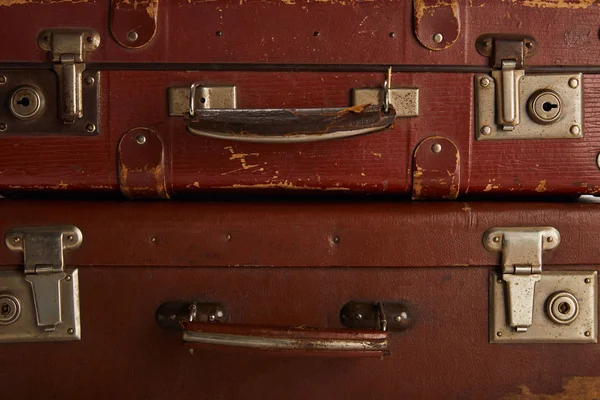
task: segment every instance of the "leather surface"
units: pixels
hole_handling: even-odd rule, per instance
[[[278,203],[262,202],[246,203],[224,202],[93,202],[19,201],[1,200],[0,205],[0,236],[17,226],[56,225],[75,225],[83,232],[82,247],[65,255],[66,264],[93,269],[98,266],[117,267],[230,267],[251,268],[255,266],[349,268],[410,267],[457,267],[500,266],[500,254],[488,251],[482,246],[483,235],[489,228],[511,226],[553,226],[561,233],[561,242],[555,250],[544,253],[544,266],[574,269],[599,263],[600,251],[597,241],[600,236],[600,203],[506,203],[502,202],[396,203],[367,202],[355,203]],[[22,264],[22,255],[11,251],[4,244],[0,248],[0,265],[11,266]]]
[[[72,399],[126,398],[131,399],[399,399],[496,399],[525,390],[535,395],[561,393],[568,378],[597,376],[600,369],[600,348],[597,344],[581,345],[532,344],[524,345],[488,345],[488,268],[410,268],[406,269],[374,268],[121,268],[80,268],[82,340],[78,342],[17,344],[2,345],[0,384],[12,399],[49,398]],[[163,301],[183,298],[222,302],[231,315],[232,323],[329,326],[341,328],[338,311],[348,300],[359,299],[390,301],[408,300],[419,314],[413,327],[401,333],[391,333],[389,339],[391,355],[382,359],[335,359],[279,357],[195,350],[192,355],[181,341],[181,333],[164,331],[156,325],[154,312]],[[578,399],[592,399],[596,386],[582,386]],[[50,361],[60,370],[55,373],[37,373],[34,380],[26,371],[48,371]]]
[[[146,47],[132,51],[120,45],[110,34],[111,0],[92,0],[84,2],[53,2],[51,6],[40,0],[30,1],[4,0],[0,5],[4,21],[14,21],[0,26],[0,37],[12,38],[0,56],[3,61],[45,61],[47,56],[37,47],[36,36],[40,29],[56,26],[89,26],[101,32],[101,48],[90,54],[90,61],[135,62],[247,63],[388,64],[488,65],[488,61],[477,53],[473,42],[480,34],[499,32],[533,34],[543,50],[531,61],[531,65],[598,65],[597,53],[600,48],[597,32],[597,22],[600,16],[600,6],[593,0],[562,1],[546,0],[504,1],[468,0],[458,1],[458,11],[462,32],[454,45],[443,51],[432,51],[420,44],[414,33],[412,0],[395,1],[379,0],[372,1],[336,0],[317,2],[308,1],[252,0],[237,2],[227,0],[209,1],[170,0],[160,2],[156,36]],[[13,35],[19,21],[26,21],[36,29],[26,29],[20,35]],[[437,1],[429,12],[440,13],[450,1]],[[132,3],[146,5],[148,1]]]
[[[216,191],[231,193],[242,191],[258,191],[297,196],[298,190],[314,194],[322,190],[339,195],[354,193],[403,194],[408,198],[413,190],[412,161],[414,150],[421,141],[432,136],[442,136],[452,141],[460,153],[460,195],[464,197],[476,195],[492,198],[510,195],[526,195],[546,198],[562,194],[597,194],[600,189],[600,175],[596,160],[600,147],[600,125],[596,121],[600,106],[600,75],[584,75],[584,137],[579,139],[476,141],[474,135],[473,74],[433,73],[393,73],[393,87],[417,87],[420,91],[420,116],[416,118],[396,118],[393,129],[364,136],[319,143],[284,145],[241,143],[198,137],[187,132],[183,118],[167,117],[167,88],[197,81],[223,85],[236,84],[239,93],[238,106],[243,108],[318,107],[348,106],[350,89],[364,87],[381,87],[386,74],[352,73],[278,72],[103,71],[101,80],[102,112],[102,134],[93,137],[39,136],[0,136],[0,191],[12,193],[37,191],[97,193],[119,193],[117,166],[118,143],[124,133],[134,128],[145,127],[156,132],[164,143],[167,191],[175,198]]]

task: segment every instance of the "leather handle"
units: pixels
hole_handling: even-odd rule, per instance
[[[389,354],[388,343],[388,332],[372,329],[333,329],[313,328],[301,326],[297,327],[291,327],[193,322],[182,322],[184,330],[183,340],[193,347],[209,348],[230,348],[247,349],[275,354],[302,356],[371,358],[379,358]]]
[[[354,107],[344,108],[271,109],[195,109],[193,115],[186,115],[186,123],[189,132],[196,135],[214,138],[246,142],[279,143],[294,143],[320,141],[350,137],[374,132],[390,128],[396,116],[396,112],[392,106],[385,113],[381,105],[359,105]]]

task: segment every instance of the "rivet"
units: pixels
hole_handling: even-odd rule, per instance
[[[588,337],[591,336],[591,332],[590,331],[586,331],[585,330],[584,335]]]
[[[147,140],[145,136],[143,135],[140,135],[136,136],[136,142],[141,145],[146,143]]]
[[[19,243],[21,240],[21,238],[17,236],[18,237],[14,237],[13,240],[15,243]]]
[[[492,131],[490,126],[484,125],[480,130],[481,134],[486,135],[492,134],[491,133]]]
[[[394,320],[397,322],[401,322],[402,320],[402,316],[400,315],[396,315],[398,316],[395,316]]]
[[[95,124],[91,123],[88,123],[85,127],[86,131],[91,133],[95,131],[96,129],[96,128]]]
[[[231,234],[227,234],[226,236],[226,240],[229,240],[227,241],[231,240],[232,237]]]
[[[492,238],[493,242],[497,243],[500,242],[500,237],[498,236],[496,236]]]
[[[84,81],[87,85],[91,85],[94,84],[95,80],[93,77],[89,76],[87,76]]]
[[[316,31],[312,34],[316,37],[320,35],[320,32],[318,31]]]
[[[189,348],[188,350],[190,355],[192,355],[193,357],[194,353],[194,349],[193,348]]]
[[[488,87],[491,82],[489,78],[485,77],[480,80],[480,83],[482,87]]]
[[[579,135],[581,131],[579,126],[577,125],[572,125],[570,129],[570,133],[573,135]]]
[[[579,80],[576,78],[570,78],[568,82],[569,86],[572,88],[577,88],[579,85]]]
[[[502,332],[499,331],[495,334],[499,337],[501,337],[502,336]]]
[[[440,153],[442,149],[442,146],[438,143],[436,143],[431,146],[431,148],[432,152],[436,153]]]
[[[138,39],[139,35],[138,34],[135,30],[131,30],[128,34],[127,36],[129,41],[134,42]]]
[[[93,44],[94,38],[92,36],[88,36],[86,40],[87,40],[87,42],[91,44],[92,42]]]
[[[355,319],[360,320],[364,317],[362,315],[358,313],[359,314],[355,314]]]
[[[154,243],[157,241],[157,238],[155,237],[151,237],[150,240],[153,244]]]
[[[333,238],[333,242],[335,243],[339,243],[340,239],[338,236],[334,236]]]
[[[209,314],[208,320],[211,322],[215,321],[216,318],[215,315],[211,314],[210,316]]]
[[[70,327],[67,331],[67,333],[71,335],[74,334],[74,330],[71,328]]]
[[[530,41],[526,41],[525,44],[525,46],[529,49],[533,48],[534,47],[534,43]]]
[[[7,129],[7,125],[4,123],[0,123],[0,131],[3,131]]]
[[[585,278],[584,282],[589,284],[590,282],[591,284],[591,279],[589,278]]]
[[[66,281],[71,281],[71,276],[69,275],[68,274],[65,278]]]
[[[0,84],[6,83],[7,79],[5,76],[1,75],[0,76]]]
[[[218,31],[217,30],[216,35],[220,37],[223,36],[223,32],[222,31]]]
[[[389,35],[391,38],[394,38],[396,34],[394,33],[396,32],[390,32]]]
[[[176,319],[176,315],[174,314],[173,314],[169,316],[169,319],[173,321]]]
[[[67,238],[68,241],[72,241],[74,240],[74,236],[72,235],[68,235]]]
[[[553,242],[554,240],[554,238],[552,237],[547,237],[547,241],[549,242]]]
[[[497,283],[501,284],[503,281],[502,279],[497,279]]]
[[[440,33],[436,33],[433,37],[434,42],[437,43],[441,43],[443,40],[443,35]]]

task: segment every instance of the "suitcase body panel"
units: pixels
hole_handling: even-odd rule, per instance
[[[347,106],[352,88],[379,87],[384,76],[376,73],[249,72],[104,71],[102,75],[100,134],[92,137],[74,136],[6,135],[0,138],[0,189],[4,193],[38,190],[118,193],[123,180],[119,170],[119,141],[131,130],[142,127],[152,130],[162,140],[164,148],[163,170],[167,191],[171,197],[184,197],[207,191],[251,190],[256,191],[270,190],[285,193],[286,189],[327,190],[337,192],[395,193],[408,196],[420,185],[436,190],[436,182],[415,182],[412,175],[422,166],[418,159],[413,166],[414,150],[426,139],[439,137],[450,141],[457,149],[456,164],[434,164],[432,169],[453,171],[447,179],[457,178],[457,196],[479,195],[490,196],[519,194],[532,196],[595,194],[600,186],[596,157],[600,148],[596,115],[598,104],[598,75],[584,75],[584,137],[579,139],[477,141],[474,136],[473,103],[473,75],[444,73],[393,73],[394,85],[419,88],[419,118],[396,118],[393,129],[363,136],[322,142],[291,144],[267,144],[245,143],[199,137],[188,133],[183,118],[168,116],[166,88],[200,81],[209,84],[234,84],[238,87],[239,106],[248,108],[337,107]],[[286,190],[296,195],[299,190]]]
[[[453,2],[409,1],[331,1],[327,2],[250,0],[241,2],[225,0],[213,1],[159,0],[156,35],[145,47],[133,50],[120,45],[111,35],[111,3],[107,0],[82,2],[8,2],[2,5],[1,14],[6,21],[27,21],[40,30],[51,27],[86,26],[101,32],[102,47],[89,55],[91,62],[136,63],[160,62],[169,63],[351,64],[390,65],[412,64],[423,65],[467,65],[483,67],[488,64],[487,59],[478,54],[474,46],[475,38],[486,33],[518,33],[531,34],[539,40],[540,51],[531,61],[531,65],[598,65],[593,49],[599,49],[596,21],[600,13],[600,7],[592,0],[562,1],[458,1],[457,13],[460,27],[457,40],[445,50],[432,51],[417,41],[415,29],[432,32],[456,21],[452,18],[439,20],[426,18]],[[36,44],[38,31],[34,29],[14,36],[16,25],[7,22],[0,30],[0,37],[11,37],[11,45],[3,52],[2,62],[47,62],[47,56]],[[425,4],[425,17],[415,26],[413,3],[417,8]],[[151,2],[135,3],[136,10],[144,17]],[[132,7],[123,1],[123,8]],[[132,22],[131,30],[138,27]]]
[[[67,254],[66,264],[79,266],[82,319],[82,341],[55,343],[19,343],[3,346],[1,382],[14,399],[43,394],[49,397],[207,398],[399,398],[521,398],[556,395],[566,398],[594,398],[598,392],[599,344],[517,344],[493,345],[488,343],[488,276],[499,267],[499,254],[486,251],[482,243],[483,232],[493,226],[556,226],[562,237],[559,248],[544,256],[544,270],[596,270],[599,255],[596,249],[598,204],[432,203],[420,204],[290,205],[181,203],[1,202],[6,214],[0,224],[2,233],[17,226],[75,223],[83,233],[83,246]],[[349,300],[392,302],[402,300],[408,303],[416,322],[406,331],[389,335],[391,355],[382,359],[304,358],[223,352],[219,349],[190,351],[181,342],[181,333],[161,330],[155,322],[155,311],[162,302],[181,299],[222,302],[231,314],[231,322],[247,324],[303,325],[341,328],[339,310]],[[43,370],[51,359],[66,372],[59,380],[52,374],[39,374],[32,383],[22,369]],[[19,256],[1,245],[0,258],[3,268],[20,268]],[[333,232],[340,240],[330,240]]]

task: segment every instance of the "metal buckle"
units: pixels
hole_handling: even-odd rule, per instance
[[[71,281],[75,278],[71,274],[67,276],[64,267],[64,251],[74,250],[82,244],[82,233],[76,226],[53,226],[51,227],[27,227],[11,229],[6,235],[5,242],[8,248],[13,251],[24,252],[24,264],[25,280],[31,285],[38,326],[47,332],[55,331],[58,325],[63,322],[62,313],[64,305],[61,290],[61,281],[66,280]],[[72,301],[78,301],[78,293],[76,293]],[[78,305],[70,307],[78,309]]]

